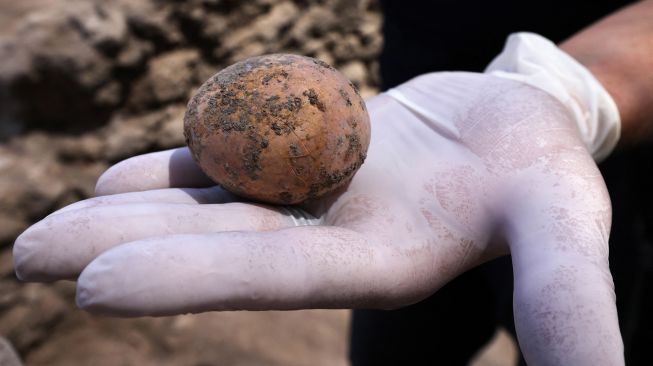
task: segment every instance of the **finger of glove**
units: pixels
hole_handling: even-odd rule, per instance
[[[99,206],[70,211],[49,217],[33,225],[17,238],[13,250],[14,266],[18,277],[23,280],[34,281],[49,281],[75,278],[88,263],[101,253],[122,243],[160,235],[190,233],[205,233],[238,230],[252,230],[256,231],[273,230],[294,225],[292,218],[287,212],[255,205],[240,203],[233,203],[209,205],[187,204],[146,203]]]
[[[174,235],[147,239],[125,244],[104,253],[85,268],[78,280],[77,301],[79,306],[90,311],[122,316],[167,315],[219,310],[246,310],[324,308],[341,308],[363,306],[382,306],[387,295],[399,292],[387,278],[392,275],[392,268],[386,266],[386,256],[382,247],[373,245],[363,236],[351,230],[329,226],[305,226],[270,232],[227,232],[197,235]]]
[[[177,188],[161,189],[138,192],[131,192],[95,197],[73,203],[58,210],[47,216],[55,215],[74,210],[83,209],[99,206],[105,206],[138,203],[175,203],[198,204],[205,204],[226,203],[239,201],[240,198],[218,186],[206,188]]]
[[[623,365],[623,347],[618,323],[613,282],[607,265],[599,265],[580,257],[553,257],[545,251],[531,254],[539,257],[537,265],[525,264],[532,261],[512,258],[519,269],[515,269],[514,306],[515,326],[522,351],[528,364],[541,365]],[[531,246],[555,246],[557,243],[544,243],[539,240]]]
[[[99,177],[94,193],[99,196],[120,193],[176,187],[208,187],[216,184],[203,173],[194,161],[188,148],[178,148],[169,150],[145,154],[133,157],[118,163],[111,167]]]
[[[544,365],[564,364],[575,365],[620,365],[624,363],[623,350],[616,310],[614,288],[608,265],[608,242],[610,223],[610,205],[608,195],[597,169],[589,159],[588,164],[577,164],[580,160],[567,155],[553,161],[561,161],[576,173],[551,174],[551,168],[560,171],[553,165],[543,174],[531,170],[528,180],[523,182],[521,193],[509,205],[508,219],[511,223],[509,235],[515,278],[514,311],[517,334],[525,359],[529,364]]]

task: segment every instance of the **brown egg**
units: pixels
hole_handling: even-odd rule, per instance
[[[184,120],[184,132],[187,143],[201,169],[218,184],[236,194],[253,200],[277,204],[294,204],[320,197],[348,183],[364,161],[370,139],[370,123],[365,104],[355,87],[341,73],[322,61],[307,57],[284,54],[274,54],[250,58],[223,69],[202,85],[189,103]]]

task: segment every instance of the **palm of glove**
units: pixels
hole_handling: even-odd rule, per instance
[[[594,352],[593,360],[618,360],[620,343],[611,280],[606,262],[611,206],[598,170],[578,137],[572,120],[560,104],[546,94],[528,86],[482,74],[446,73],[425,75],[368,102],[373,132],[368,158],[347,189],[303,208],[317,219],[302,219],[302,211],[245,203],[218,188],[172,188],[210,186],[184,149],[136,157],[111,168],[98,182],[98,193],[106,195],[74,204],[47,217],[20,236],[14,250],[17,273],[25,280],[51,280],[78,277],[78,303],[86,309],[120,315],[159,315],[227,309],[280,309],[358,307],[392,308],[419,301],[462,272],[482,262],[509,252],[513,255],[515,275],[515,314],[520,339],[528,360],[581,361]],[[587,331],[596,336],[581,337]]]

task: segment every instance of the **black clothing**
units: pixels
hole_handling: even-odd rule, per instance
[[[480,72],[501,50],[508,34],[519,31],[531,31],[542,35],[557,43],[565,39],[604,16],[633,1],[614,1],[604,0],[527,2],[514,0],[502,1],[439,1],[381,0],[384,16],[384,47],[380,59],[382,86],[384,90],[425,72],[455,70]],[[350,358],[353,366],[378,365],[466,365],[470,359],[492,336],[497,326],[501,325],[514,334],[512,311],[512,270],[509,256],[480,266],[452,281],[431,297],[417,304],[393,311],[355,310],[351,328]],[[620,323],[628,365],[653,365],[653,352],[648,352],[647,346],[653,344],[653,315],[649,310],[653,304],[653,156],[651,145],[632,151],[615,151],[609,159],[600,166],[613,201],[613,224],[610,242],[610,265],[615,283]]]
[[[384,16],[383,34],[384,38],[384,47],[380,56],[381,76],[384,89],[400,84],[415,76],[431,71],[481,71],[500,52],[509,33],[524,31],[535,32],[557,43],[567,38],[604,16],[633,1],[617,0],[566,0],[535,1],[505,0],[500,1],[466,0],[381,0]]]

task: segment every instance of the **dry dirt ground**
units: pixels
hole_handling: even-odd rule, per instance
[[[90,196],[98,175],[111,164],[133,155],[182,145],[181,119],[189,93],[217,70],[247,56],[275,52],[291,52],[317,57],[337,67],[359,87],[364,96],[374,95],[378,84],[376,59],[382,43],[379,31],[382,19],[377,3],[372,0],[273,1],[201,0],[174,2],[151,0],[105,2],[57,0],[0,1],[0,365],[18,365],[18,358],[29,365],[345,365],[349,311],[233,312],[159,318],[121,319],[93,316],[74,308],[74,283],[34,284],[19,283],[14,277],[11,259],[11,245],[20,231],[58,207]],[[489,349],[474,362],[474,366],[513,365],[515,355],[514,342],[501,331]]]

